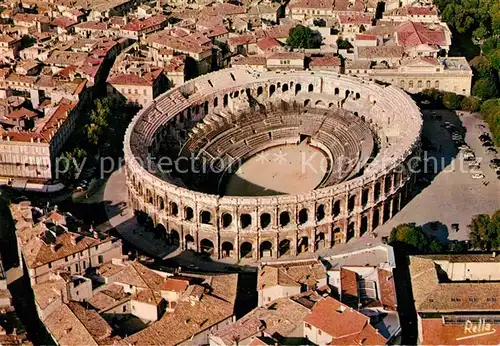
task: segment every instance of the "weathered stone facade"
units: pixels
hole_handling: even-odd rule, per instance
[[[205,75],[163,94],[139,113],[130,124],[125,137],[125,155],[127,180],[130,202],[134,209],[148,213],[156,225],[162,225],[170,240],[183,248],[206,251],[218,258],[230,256],[236,259],[247,258],[278,257],[285,254],[295,255],[299,253],[332,246],[371,231],[391,218],[407,201],[416,179],[413,169],[419,162],[412,159],[420,155],[421,112],[408,95],[397,88],[324,71],[281,71],[265,72],[242,68],[233,68]],[[312,109],[342,108],[359,117],[367,124],[378,140],[378,150],[375,157],[353,178],[301,194],[251,197],[220,196],[190,190],[177,180],[158,174],[142,165],[149,154],[158,154],[159,143],[167,139],[176,141],[186,122],[199,123],[215,113],[221,117],[238,114],[243,104],[254,103],[268,105],[283,103],[304,105]],[[204,121],[205,126],[210,126],[210,121]]]

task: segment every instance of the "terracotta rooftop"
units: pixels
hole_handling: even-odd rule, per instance
[[[378,332],[370,323],[370,319],[357,311],[349,307],[330,297],[328,297],[316,303],[309,314],[304,318],[304,322],[317,328],[330,335],[333,339],[330,345],[340,344],[347,345],[355,345],[359,344],[374,345],[384,345],[387,340],[382,336]]]
[[[281,47],[280,43],[275,39],[271,37],[266,37],[262,38],[257,41],[257,45],[261,50],[265,51],[269,51],[274,50]]]
[[[366,59],[371,59],[377,57],[386,57],[401,58],[404,53],[404,48],[399,46],[391,45],[384,45],[386,46],[364,47],[357,47],[358,57]]]
[[[264,307],[259,307],[253,310],[236,322],[220,329],[214,332],[213,335],[221,339],[225,345],[233,345],[235,336],[242,340],[248,338],[254,335],[261,335],[262,332],[277,337],[285,337],[291,334],[303,320],[310,311],[310,309],[290,298],[280,298],[269,304]]]
[[[324,57],[311,57],[311,59],[309,65],[311,68],[330,67],[334,66],[336,67],[340,67],[341,65],[341,59],[337,57],[333,56],[326,56]]]
[[[377,36],[373,34],[356,34],[355,38],[356,40],[371,41],[375,41],[377,40]]]
[[[260,289],[279,285],[290,286],[300,286],[304,284],[314,289],[319,281],[326,278],[326,270],[321,262],[312,260],[314,261],[295,262],[287,263],[281,265],[277,264],[264,265],[258,272],[258,288]]]
[[[68,303],[68,306],[73,313],[84,326],[87,330],[92,336],[94,340],[98,341],[102,341],[110,337],[112,333],[112,329],[106,321],[96,310],[88,309],[81,304],[83,303],[72,301]]]
[[[76,27],[83,29],[92,30],[107,30],[108,28],[108,24],[105,22],[92,21],[88,21],[86,22],[82,22],[76,25]]]
[[[400,25],[399,24],[396,34],[397,43],[404,47],[413,47],[422,44],[435,45],[442,46],[446,44],[446,36],[441,27],[435,29],[431,29],[423,23],[409,21]]]
[[[79,22],[75,20],[67,17],[59,17],[57,18],[56,18],[51,21],[51,25],[57,26],[62,28],[67,29],[72,26],[76,25]]]
[[[56,300],[60,300],[62,296],[62,292],[66,289],[66,284],[64,280],[59,276],[55,276],[47,281],[40,283],[32,285],[35,300],[39,307],[43,310]]]
[[[66,304],[62,304],[45,319],[44,324],[52,336],[59,345],[98,345],[91,334]]]
[[[146,72],[141,76],[137,74],[125,74],[127,73],[111,75],[108,79],[108,83],[115,85],[125,85],[148,86],[152,87],[162,73],[162,69],[156,69],[150,72]]]
[[[393,273],[385,269],[377,268],[380,288],[380,296],[383,307],[390,310],[396,310],[397,304],[396,299],[396,295],[394,279]]]
[[[352,307],[357,308],[358,302],[358,289],[357,274],[353,271],[349,270],[344,267],[341,267],[340,272],[341,294],[341,298],[342,302]]]
[[[432,257],[422,256],[410,256],[410,274],[415,304],[417,311],[434,312],[442,312],[491,311],[500,310],[500,282],[493,281],[491,282],[457,282],[449,281],[439,273],[443,272],[435,262]]]
[[[370,25],[372,21],[372,17],[367,15],[339,15],[338,17],[340,25],[349,24],[363,24]]]
[[[189,290],[185,292],[179,301],[174,312],[170,313],[164,314],[161,319],[139,332],[130,336],[123,340],[123,344],[129,345],[134,344],[140,345],[149,344],[175,345],[189,340],[189,338],[232,316],[234,312],[234,305],[236,297],[238,278],[238,274],[229,274],[225,275],[218,275],[211,278],[210,284],[211,292],[203,294],[199,301],[191,301]]]
[[[20,108],[14,111],[7,115],[8,118],[11,119],[17,119],[28,118],[28,119],[36,117],[37,115],[36,113],[23,107]]]
[[[145,30],[147,30],[163,23],[167,20],[165,16],[160,15],[156,15],[145,19],[136,19],[128,23],[122,27],[122,30],[139,32]]]
[[[255,55],[251,56],[240,56],[236,58],[233,59],[231,63],[234,66],[266,66],[266,57],[264,56],[260,56]]]
[[[165,291],[172,291],[176,292],[181,293],[185,291],[189,285],[190,281],[186,278],[180,278],[170,277],[164,282],[162,284],[160,288]]]
[[[75,233],[64,231],[57,233],[48,229],[42,222],[32,225],[31,207],[21,204],[11,204],[10,206],[13,217],[16,223],[16,235],[20,242],[21,250],[28,268],[34,268],[77,253],[99,244],[105,241],[109,241],[110,237],[103,240]]]

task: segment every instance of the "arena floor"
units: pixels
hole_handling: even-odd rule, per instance
[[[325,154],[320,150],[304,142],[297,145],[284,145],[271,148],[263,151],[255,155],[243,163],[239,169],[230,177],[223,191],[223,195],[244,196],[255,196],[302,193],[315,189],[322,181],[328,169],[328,163]]]

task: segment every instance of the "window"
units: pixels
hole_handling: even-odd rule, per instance
[[[79,296],[79,291],[76,291],[76,295]]]
[[[307,323],[305,323],[305,327],[308,329],[311,329],[311,325]]]
[[[65,257],[65,262],[69,261],[68,260],[68,257]]]
[[[487,298],[487,302],[495,302],[498,300],[494,297],[490,297],[492,298]]]
[[[80,270],[79,265],[80,264],[75,264],[75,271],[78,272],[79,272],[79,268]]]
[[[69,265],[67,268],[68,273],[69,272],[71,272],[71,268]]]
[[[267,301],[270,302],[271,300],[271,298],[269,297],[267,297]]]
[[[101,264],[105,261],[103,261],[103,256],[101,255],[99,255],[98,258],[98,263]]]
[[[76,254],[73,254],[73,258],[76,258]]]
[[[49,269],[52,268],[52,263],[48,263],[48,267]]]
[[[319,328],[318,331],[318,335],[322,335],[322,332]]]
[[[125,312],[127,311],[127,307],[125,304],[122,308],[122,311]]]
[[[83,268],[85,271],[86,267],[86,261],[83,261]]]
[[[99,245],[97,245],[96,244],[95,249],[98,250]]]

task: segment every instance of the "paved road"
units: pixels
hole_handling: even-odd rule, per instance
[[[474,215],[481,213],[491,213],[500,208],[500,180],[496,179],[496,173],[487,165],[493,156],[487,155],[478,138],[483,131],[476,128],[477,124],[484,124],[478,117],[468,114],[458,118],[454,112],[444,111],[438,111],[443,117],[442,121],[430,120],[426,117],[423,135],[429,139],[437,150],[430,153],[429,157],[434,155],[444,157],[442,171],[437,174],[430,184],[408,203],[393,219],[378,228],[379,232],[386,233],[399,224],[409,222],[414,222],[418,225],[423,225],[425,231],[432,233],[429,222],[437,221],[442,224],[438,231],[433,233],[440,239],[467,240],[469,231],[467,226]],[[458,126],[463,125],[463,129],[466,133],[465,140],[474,151],[477,158],[482,157],[481,170],[487,177],[483,180],[471,179],[472,173],[457,154],[450,133],[440,125],[445,121],[450,121]],[[451,223],[459,223],[459,232],[451,231]],[[483,186],[483,181],[490,181],[487,186]],[[438,153],[440,146],[443,152]],[[461,170],[461,166],[466,168]]]
[[[378,238],[373,238],[367,234],[346,244],[337,244],[334,248],[321,250],[315,253],[306,253],[292,258],[306,258],[320,255],[324,256],[346,252],[365,247],[369,244],[375,245],[381,242],[381,237],[389,235],[392,228],[402,223],[413,222],[424,227],[425,231],[432,232],[428,223],[435,221],[441,222],[441,227],[432,233],[439,238],[463,240],[468,238],[467,226],[473,215],[480,213],[491,213],[500,208],[500,183],[492,169],[487,166],[492,156],[487,156],[478,139],[480,131],[475,126],[483,122],[473,115],[467,114],[460,118],[453,112],[441,110],[437,113],[443,116],[443,121],[430,120],[430,113],[426,112],[423,135],[428,138],[436,150],[429,152],[428,157],[438,157],[438,172],[428,186],[424,187],[395,217],[385,224],[377,228]],[[127,207],[127,195],[123,170],[112,173],[106,185],[103,196],[109,218],[109,227],[115,227],[121,235],[136,247],[153,256],[162,258],[175,257],[179,263],[197,265],[201,268],[211,267],[216,264],[201,261],[191,253],[179,251],[165,244],[162,240],[154,239],[152,233],[137,231],[141,228],[135,221],[132,210]],[[445,121],[450,121],[459,127],[463,125],[463,131],[466,131],[466,141],[475,151],[477,157],[485,157],[481,168],[489,182],[488,186],[483,186],[483,180],[471,179],[471,172],[460,168],[463,163],[457,156],[457,150],[448,131],[440,125]],[[459,223],[459,232],[451,232],[451,223]],[[251,260],[243,260],[240,264],[255,265]],[[223,259],[223,263],[234,263],[233,259]],[[284,256],[279,260],[285,260],[288,256]]]

